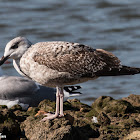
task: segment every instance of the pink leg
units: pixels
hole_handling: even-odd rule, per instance
[[[60,91],[59,87],[56,87],[56,110],[55,114],[48,114],[48,116],[43,118],[41,121],[50,120],[58,117],[59,115],[59,111],[60,97]]]
[[[60,88],[60,113],[59,117],[63,117],[64,116],[63,111],[63,103],[64,97],[63,88]]]

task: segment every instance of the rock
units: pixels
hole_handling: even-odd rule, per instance
[[[6,108],[8,107],[5,105],[0,105],[0,110]]]
[[[21,112],[22,108],[21,106],[17,104],[17,105],[12,106],[10,109],[12,111],[20,110]]]
[[[16,115],[10,110],[7,109],[9,108],[5,108],[1,110],[0,111],[0,123],[2,123],[6,120],[10,119],[15,120],[16,119]]]
[[[131,129],[129,128],[139,127],[140,126],[140,122],[137,121],[135,117],[131,117],[128,119],[124,120],[120,123],[124,128],[129,129],[127,128]]]
[[[80,102],[80,100],[76,99],[71,99],[73,100],[68,100],[68,101],[64,103],[64,109],[69,110],[67,109],[72,109],[76,111],[85,112],[87,112],[91,110],[91,107],[85,104]]]
[[[2,135],[6,135],[6,138],[9,139],[15,139],[19,136],[20,132],[20,126],[16,119],[17,119],[15,114],[10,110],[9,110],[6,108],[5,108],[1,110],[0,113],[0,133],[2,133]]]
[[[98,115],[97,119],[99,124],[104,125],[109,125],[111,122],[110,118],[103,112],[102,112]]]
[[[86,117],[88,117],[92,118],[93,116],[97,117],[99,114],[96,110],[96,108],[92,108],[86,115]]]
[[[53,102],[47,99],[46,99],[42,101],[41,101],[38,106],[39,109],[47,112],[49,111],[54,112],[55,110],[55,102],[53,100]]]
[[[39,122],[38,118],[36,121],[33,117],[29,117],[24,121],[23,125],[24,125],[25,136],[26,134],[27,139],[34,140],[34,139],[37,140],[45,140],[49,138],[50,139],[58,133],[59,133],[60,129],[63,129],[61,127],[62,124],[55,123],[50,121],[43,122]],[[61,130],[62,132],[64,131],[66,132],[64,132],[62,138],[69,130],[70,132],[70,128],[68,124],[63,131]],[[55,132],[53,131],[58,130]]]
[[[92,107],[95,111],[99,113],[103,111],[108,114],[109,113],[114,115],[115,113],[115,116],[117,112],[117,114],[120,113],[120,114],[123,113],[121,114],[133,112],[134,111],[134,107],[128,102],[123,100],[116,100],[110,97],[106,96],[102,96],[97,99],[95,101],[92,105]]]
[[[72,99],[74,100],[70,100],[64,103],[64,108],[68,110],[64,111],[65,115],[63,118],[60,118],[43,122],[39,122],[42,118],[39,118],[39,114],[40,115],[43,117],[42,115],[42,111],[44,115],[44,112],[53,111],[55,110],[55,102],[52,102],[48,100],[41,101],[38,107],[40,109],[36,115],[35,116],[30,116],[21,124],[21,128],[24,133],[25,131],[25,137],[26,135],[27,139],[34,140],[34,139],[38,140],[53,139],[59,140],[64,139],[68,140],[75,139],[88,140],[90,136],[91,137],[97,137],[99,136],[99,132],[95,130],[94,130],[93,126],[88,123],[93,123],[84,117],[87,111],[91,110],[91,107],[87,105],[82,103],[78,100],[76,99]],[[32,108],[29,108],[27,112],[31,112]]]
[[[29,107],[27,111],[28,116],[29,115],[33,115],[37,114],[37,113],[39,110],[39,108],[35,107]]]
[[[20,138],[20,140],[27,140],[27,138]]]
[[[48,139],[55,140],[67,140],[76,139],[85,140],[89,138],[87,135],[88,131],[88,129],[86,128],[83,130],[87,133],[83,133],[81,128],[72,126],[69,121],[64,118],[60,118],[52,120],[50,120],[43,122],[39,122],[39,120],[34,118],[30,116],[24,121],[22,125],[23,125],[26,137],[31,140],[44,140]]]
[[[124,100],[128,102],[132,105],[136,107],[139,107],[140,109],[140,95],[137,95],[131,94],[127,97],[121,99]]]
[[[7,139],[22,140],[47,140],[45,139],[52,140],[71,140],[75,139],[86,140],[93,140],[97,138],[101,140],[106,140],[104,139],[110,140],[127,139],[139,139],[138,134],[140,130],[140,126],[139,101],[139,96],[132,95],[122,100],[115,100],[111,97],[103,96],[99,97],[92,105],[92,107],[82,103],[76,99],[69,100],[64,103],[64,118],[57,118],[53,120],[49,120],[44,122],[39,121],[44,117],[43,115],[49,111],[55,112],[55,102],[50,101],[48,100],[44,100],[40,103],[38,107],[29,107],[27,111],[23,111],[20,106],[17,105],[10,109],[5,106],[0,106],[0,133],[7,136]],[[91,120],[93,116],[98,119],[98,122],[96,123]],[[133,138],[132,136],[136,134]]]
[[[69,121],[72,126],[74,122],[74,116],[73,118],[70,114],[66,114],[65,116],[66,120],[70,120]]]
[[[122,139],[124,140],[140,140],[140,131],[134,131],[127,136]]]
[[[4,123],[2,124],[0,124],[0,132],[4,135],[6,135],[6,138],[9,139],[16,139],[20,134],[20,124],[19,126],[18,122],[14,121],[9,119],[8,121],[4,121]]]

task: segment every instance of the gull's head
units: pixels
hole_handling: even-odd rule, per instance
[[[16,60],[21,58],[22,56],[32,44],[31,43],[29,40],[24,37],[17,37],[15,38],[9,42],[7,44],[5,48],[5,50],[4,55],[0,61],[0,65],[2,65],[7,59],[12,58],[10,59],[14,59]]]
[[[15,38],[9,42],[7,44],[5,48],[4,57],[8,57],[14,59],[18,59],[22,57],[22,56],[31,45],[31,42],[27,39],[24,37],[17,37]]]

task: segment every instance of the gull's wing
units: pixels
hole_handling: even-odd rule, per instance
[[[35,53],[33,57],[34,61],[39,63],[40,65],[44,65],[51,69],[56,70],[59,72],[67,72],[74,76],[87,77],[91,77],[96,75],[96,72],[100,71],[104,69],[108,69],[109,70],[113,68],[120,67],[120,60],[115,56],[113,54],[101,49],[93,49],[90,47],[85,45],[77,44],[79,43],[60,42],[47,42],[45,43],[38,43],[34,45],[37,45],[39,47],[37,52]]]

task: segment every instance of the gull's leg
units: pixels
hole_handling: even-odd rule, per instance
[[[60,91],[59,87],[56,87],[56,110],[55,115],[59,116],[57,115],[59,115],[59,111],[60,99]]]
[[[41,121],[50,120],[58,117],[59,116],[59,112],[60,98],[60,90],[62,90],[58,88],[60,87],[56,87],[56,110],[55,114],[48,114],[48,116],[43,118]]]
[[[60,91],[60,113],[59,117],[63,117],[64,116],[63,111],[63,103],[64,97],[63,88],[61,86]]]

